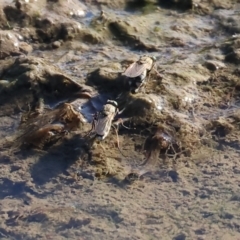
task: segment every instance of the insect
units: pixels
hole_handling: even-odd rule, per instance
[[[104,140],[108,135],[112,126],[114,127],[117,137],[117,145],[119,150],[121,154],[125,157],[125,156],[122,152],[119,146],[119,142],[117,129],[116,126],[117,126],[121,123],[126,129],[127,127],[123,125],[123,121],[120,117],[117,121],[115,118],[118,114],[121,114],[124,110],[124,108],[121,112],[119,111],[117,102],[112,100],[108,100],[101,111],[96,113],[93,120],[92,124],[92,128],[88,134],[86,135],[89,136],[90,134],[90,139],[89,143],[92,144],[96,138],[102,140]],[[92,137],[91,134],[92,134],[94,135]]]
[[[118,106],[117,102],[112,100],[108,100],[106,104],[104,105],[102,110],[101,111],[96,113],[93,120],[92,124],[92,128],[89,133],[90,134],[94,132],[95,136],[96,137],[102,140],[103,140],[106,138],[110,131],[112,124],[113,121],[118,112]]]
[[[145,165],[147,163],[151,161],[155,161],[155,158],[158,158],[159,151],[164,150],[166,155],[167,153],[170,148],[175,152],[175,150],[173,146],[174,143],[175,145],[175,141],[174,137],[173,137],[161,127],[158,127],[155,132],[155,133],[149,136],[146,140],[144,144],[145,155],[146,159],[141,165]]]
[[[126,77],[128,84],[132,93],[137,93],[142,86],[146,83],[146,78],[148,74],[152,69],[156,60],[156,58],[154,57],[149,57],[145,55],[139,58],[139,60],[131,64],[122,75]]]

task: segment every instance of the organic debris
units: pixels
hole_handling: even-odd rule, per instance
[[[37,115],[33,112],[30,114],[31,118],[26,118],[19,127],[19,129],[16,134],[17,135],[14,139],[12,145],[13,148],[17,148],[24,145],[37,147],[38,148],[42,148],[47,145],[54,143],[71,131],[80,129],[85,120],[81,113],[75,110],[72,105],[68,103],[65,103],[52,110],[49,109],[41,114],[38,113]],[[7,143],[8,146],[11,143]],[[34,114],[36,116],[33,118]]]

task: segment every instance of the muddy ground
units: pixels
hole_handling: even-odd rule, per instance
[[[172,239],[176,240],[193,239],[240,239],[239,150],[240,32],[239,20],[240,2],[232,0],[199,1],[195,0],[149,1],[90,1],[66,0],[46,1],[0,0],[0,194],[0,239]],[[113,129],[104,141],[95,143],[91,148],[86,147],[86,134],[91,128],[92,114],[100,110],[109,98],[118,101],[120,110],[124,108],[123,117],[128,128],[119,127],[119,142],[122,155],[117,147],[117,138]],[[150,72],[146,87],[136,94],[128,93],[120,75],[129,64],[144,54],[156,57],[155,70]],[[71,103],[74,109],[66,110],[68,134],[62,131],[62,125],[51,125],[63,106],[67,108]],[[46,143],[48,134],[39,140],[39,131],[41,127],[60,135],[59,139]],[[28,134],[37,131],[37,137]]]

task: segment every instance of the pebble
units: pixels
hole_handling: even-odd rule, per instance
[[[62,44],[61,41],[56,41],[52,43],[52,47],[54,48],[58,48],[61,47]]]

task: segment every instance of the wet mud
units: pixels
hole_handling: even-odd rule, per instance
[[[239,206],[239,130],[240,52],[239,1],[199,1],[195,0],[163,1],[124,1],[82,1],[72,0],[42,1],[2,0],[0,6],[0,187],[0,239],[179,239],[240,239]]]

